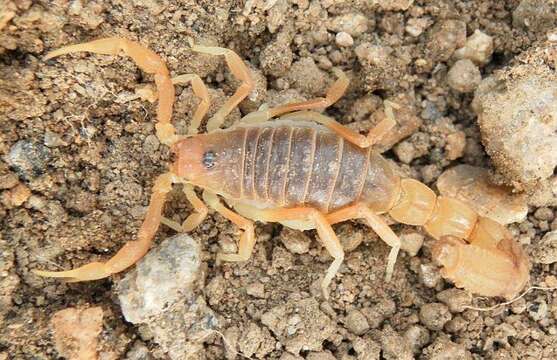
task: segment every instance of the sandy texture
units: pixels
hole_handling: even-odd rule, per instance
[[[332,69],[340,66],[352,80],[346,96],[325,112],[354,129],[365,132],[379,119],[383,99],[402,104],[398,112],[401,124],[380,148],[399,172],[433,186],[443,170],[460,163],[490,169],[491,179],[508,185],[529,183],[530,178],[508,181],[500,176],[520,176],[519,170],[498,171],[485,151],[472,102],[478,82],[502,70],[503,82],[518,75],[514,67],[530,54],[544,53],[544,64],[555,64],[556,12],[555,1],[530,0],[418,1],[247,0],[22,1],[0,0],[0,359],[55,359],[73,352],[73,344],[60,339],[58,312],[96,310],[100,313],[85,343],[94,345],[87,354],[100,359],[238,359],[246,357],[264,359],[552,359],[557,358],[557,297],[553,292],[535,291],[509,306],[482,312],[465,307],[494,305],[500,300],[472,298],[442,279],[431,257],[432,240],[421,229],[394,224],[393,228],[405,241],[405,250],[399,255],[392,282],[383,281],[389,248],[359,221],[334,226],[347,252],[345,261],[330,287],[331,299],[322,300],[318,282],[332,260],[311,231],[303,234],[272,224],[257,224],[258,241],[252,259],[244,264],[214,264],[217,251],[235,252],[238,230],[219,215],[212,214],[190,235],[199,243],[201,263],[195,286],[179,302],[166,304],[156,322],[132,324],[123,319],[117,288],[125,274],[89,283],[68,284],[39,278],[29,271],[34,268],[65,269],[107,258],[135,235],[143,216],[154,180],[173,159],[168,149],[154,137],[155,105],[143,99],[154,81],[125,57],[73,55],[42,62],[44,53],[65,45],[116,35],[141,42],[162,56],[173,75],[197,72],[210,87],[212,114],[239,85],[220,58],[191,53],[188,41],[232,48],[250,65],[258,89],[227,118],[227,125],[266,102],[273,105],[321,96],[335,78]],[[542,176],[535,176],[537,192],[527,194],[530,207],[526,219],[509,227],[533,259],[532,284],[556,287],[555,234],[543,235],[557,227],[554,204],[557,181],[545,167]],[[198,103],[189,87],[178,86],[173,122],[184,132]],[[192,211],[179,187],[171,192],[164,216],[181,222]],[[156,245],[176,233],[163,225],[157,235]],[[541,80],[555,77],[555,65],[546,65]],[[528,94],[521,94],[521,103],[528,103]]]

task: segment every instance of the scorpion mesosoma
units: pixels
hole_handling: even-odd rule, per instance
[[[69,53],[84,51],[101,54],[116,55],[121,52],[131,57],[143,71],[153,74],[158,94],[156,133],[161,142],[171,147],[177,158],[168,171],[156,179],[146,215],[136,240],[128,242],[107,262],[94,262],[69,271],[35,271],[38,275],[76,281],[100,279],[122,271],[135,263],[146,254],[161,222],[180,231],[191,231],[207,217],[209,207],[234,223],[242,230],[237,254],[219,253],[216,261],[244,261],[250,258],[255,244],[254,221],[275,222],[300,230],[315,229],[322,243],[334,259],[322,280],[323,293],[327,296],[328,285],[339,269],[344,257],[343,249],[331,225],[352,219],[363,219],[391,249],[387,261],[386,278],[390,281],[401,242],[379,214],[388,214],[397,222],[424,227],[428,234],[437,240],[433,248],[433,257],[443,266],[442,275],[467,290],[485,296],[513,297],[524,287],[529,277],[529,262],[522,249],[503,226],[492,220],[480,216],[465,203],[455,199],[436,195],[431,189],[416,180],[399,178],[385,159],[372,150],[372,145],[397,124],[394,115],[397,105],[386,101],[381,121],[364,136],[313,110],[327,108],[343,95],[350,81],[341,70],[337,71],[338,80],[328,89],[325,97],[257,111],[246,115],[239,123],[226,130],[219,129],[228,113],[253,91],[254,84],[247,66],[235,52],[226,48],[192,45],[192,51],[214,55],[223,55],[230,70],[242,83],[235,92],[207,123],[208,134],[197,134],[200,125],[209,108],[210,101],[207,89],[199,75],[189,74],[171,78],[163,60],[152,51],[132,41],[119,38],[107,38],[65,47],[47,54],[46,59]],[[187,135],[177,135],[170,121],[175,94],[174,85],[191,83],[195,95],[201,99],[190,124]],[[161,216],[165,198],[174,183],[180,183],[194,210],[181,225]],[[203,188],[203,202],[196,194],[194,187]],[[281,115],[278,120],[267,121]]]

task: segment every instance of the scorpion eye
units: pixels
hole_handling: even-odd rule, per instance
[[[212,151],[208,151],[204,153],[203,156],[202,162],[205,167],[205,168],[209,169],[213,167],[215,165],[215,161],[214,163],[216,157],[215,153]]]

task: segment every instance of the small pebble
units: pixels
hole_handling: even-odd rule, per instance
[[[462,93],[466,93],[474,91],[481,81],[482,80],[480,71],[476,65],[472,61],[467,59],[462,59],[464,60],[459,60],[452,66],[447,75],[447,80],[449,85],[452,89]]]
[[[518,299],[512,303],[510,307],[512,312],[515,314],[521,314],[525,311],[527,306],[526,301],[524,298],[520,298]]]
[[[430,345],[423,351],[422,356],[424,359],[433,360],[470,360],[474,359],[468,350],[467,351],[465,345],[452,342],[446,335],[442,335],[437,337],[434,342]]]
[[[405,338],[401,336],[389,326],[386,326],[382,331],[380,336],[382,351],[383,349],[383,358],[387,360],[410,360],[414,359],[413,354],[412,348],[408,342]]]
[[[281,41],[275,41],[266,46],[261,52],[260,57],[261,68],[265,74],[271,75],[277,77],[283,76],[289,70],[293,60],[293,54],[288,43]]]
[[[256,324],[252,322],[242,334],[238,340],[238,348],[242,354],[249,358],[251,358],[256,352],[260,346],[263,339],[262,334],[261,328]]]
[[[424,240],[424,236],[419,233],[408,233],[400,235],[401,243],[401,248],[405,251],[411,256],[416,256],[423,244]]]
[[[285,226],[281,231],[280,238],[285,247],[291,252],[297,254],[303,254],[308,252],[311,244],[311,240],[304,232],[297,230],[291,229]]]
[[[351,35],[345,32],[338,32],[335,37],[335,41],[338,46],[344,47],[348,47],[354,45],[354,41]]]
[[[431,288],[435,288],[438,284],[441,279],[440,273],[437,267],[433,265],[429,264],[421,264],[419,270],[419,278],[422,283],[427,287]]]
[[[540,208],[539,208],[535,211],[534,216],[536,219],[541,220],[549,221],[553,220],[554,216],[553,210],[547,207],[542,207]]]
[[[452,161],[457,159],[463,156],[466,145],[466,134],[462,131],[458,131],[448,135],[446,144],[445,149],[447,153],[447,158]]]
[[[557,231],[552,231],[545,234],[541,240],[533,247],[531,258],[534,263],[548,264],[552,264],[557,262]]]
[[[469,306],[471,301],[471,296],[466,291],[459,289],[455,288],[451,288],[443,291],[437,294],[437,299],[447,305],[452,313],[457,313],[461,312],[465,310],[465,306]]]
[[[17,175],[14,174],[10,172],[0,175],[0,190],[9,189],[15,187],[19,182]]]
[[[476,29],[473,35],[468,38],[465,43],[464,47],[460,48],[455,51],[454,56],[457,59],[468,59],[474,62],[475,64],[480,65],[486,64],[489,60],[494,50],[494,45],[492,37],[482,32],[478,29]]]
[[[264,284],[258,281],[257,281],[250,284],[246,287],[246,293],[251,296],[258,298],[263,298],[265,297],[265,293]]]
[[[430,335],[428,330],[422,326],[418,325],[412,325],[404,332],[404,337],[408,343],[409,343],[413,350],[414,354],[419,354],[421,349],[430,341]]]
[[[56,312],[51,319],[51,325],[55,346],[59,355],[69,359],[84,360],[97,359],[97,355],[98,337],[102,331],[103,319],[103,311],[101,307],[83,308],[69,308]]]
[[[326,74],[318,68],[313,58],[309,57],[304,57],[293,63],[286,75],[286,77],[289,81],[291,86],[292,87],[308,95],[321,94],[326,87]]]
[[[364,65],[369,64],[380,66],[385,66],[389,62],[390,54],[392,53],[393,49],[387,46],[371,45],[373,44],[365,42],[357,46],[354,51],[360,63]]]
[[[445,323],[446,323],[453,318],[447,306],[441,303],[428,303],[423,305],[420,309],[419,314],[420,322],[425,325],[428,329],[436,331],[442,330]]]
[[[456,49],[464,46],[466,39],[466,22],[460,20],[456,20],[448,19],[450,20],[437,21],[429,33],[429,38],[427,46],[431,61],[445,61],[450,59]]]
[[[364,15],[360,13],[348,13],[343,15],[335,17],[330,21],[329,25],[329,29],[336,32],[343,32],[348,33],[352,37],[357,37],[369,30],[370,20]]]
[[[406,164],[408,164],[412,162],[412,160],[416,157],[416,153],[414,145],[409,141],[403,141],[395,145],[395,146],[393,150],[396,155],[400,161]]]
[[[345,324],[347,329],[351,332],[356,335],[362,335],[370,329],[369,325],[366,318],[362,312],[358,310],[351,310],[348,314],[345,320]]]
[[[544,300],[537,300],[533,302],[528,306],[528,314],[532,320],[537,321],[539,321],[547,317],[548,311],[548,305],[546,301]]]
[[[540,0],[522,0],[514,10],[512,14],[512,25],[515,27],[521,27],[533,31],[542,33],[543,32],[554,29],[556,20],[556,7],[554,1]]]
[[[367,337],[356,337],[352,340],[353,350],[357,353],[358,359],[379,359],[381,351],[381,346],[376,340],[366,336]]]
[[[46,172],[47,165],[50,159],[50,149],[42,144],[33,142],[26,140],[20,140],[14,144],[10,150],[8,157],[8,162],[15,170],[20,177],[24,179],[29,180],[39,176]]]
[[[444,327],[445,330],[450,333],[457,333],[464,329],[465,329],[469,322],[460,316],[455,316],[455,317],[446,323]]]
[[[417,37],[422,34],[427,27],[431,24],[431,20],[430,20],[426,18],[410,18],[407,22],[405,27],[405,31],[409,34],[414,37]]]
[[[357,248],[363,241],[365,236],[366,236],[365,231],[359,228],[355,228],[352,224],[347,223],[343,223],[336,228],[336,232],[343,249],[344,249],[345,253],[349,252]]]
[[[373,306],[364,308],[361,311],[367,319],[370,328],[374,329],[379,328],[385,319],[393,315],[396,311],[396,304],[393,300],[389,299],[383,299]]]
[[[47,130],[44,135],[44,142],[43,140],[44,145],[50,148],[53,148],[64,145],[66,144],[58,134]]]
[[[304,358],[307,360],[335,360],[336,358],[328,351],[321,351],[319,352],[311,352]]]
[[[374,3],[377,3],[382,10],[387,11],[403,11],[408,9],[414,2],[414,0],[374,0]]]
[[[23,184],[20,184],[7,191],[2,194],[2,202],[6,207],[11,208],[20,206],[31,196],[31,192],[29,188]]]

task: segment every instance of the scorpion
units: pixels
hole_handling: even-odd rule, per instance
[[[160,175],[155,181],[146,215],[135,240],[128,241],[116,254],[105,262],[93,262],[69,271],[33,271],[40,276],[62,278],[70,282],[101,279],[122,271],[133,265],[146,254],[161,223],[186,233],[197,227],[206,217],[210,208],[232,222],[241,230],[237,253],[217,253],[217,261],[239,262],[249,260],[256,241],[253,222],[276,222],[294,229],[303,230],[316,229],[318,237],[333,259],[320,284],[326,299],[329,285],[343,262],[344,251],[331,225],[353,219],[362,219],[390,248],[386,269],[386,282],[391,279],[401,242],[383,217],[387,214],[397,222],[421,227],[436,240],[432,248],[432,258],[442,266],[441,275],[458,286],[478,295],[511,298],[524,288],[529,278],[530,263],[523,250],[504,226],[491,219],[480,216],[466,202],[439,195],[418,180],[399,177],[384,157],[372,149],[373,145],[397,125],[394,113],[398,105],[385,100],[380,121],[365,136],[318,112],[337,102],[349,85],[348,77],[339,69],[335,70],[337,79],[326,92],[325,97],[270,108],[264,107],[243,117],[239,122],[226,129],[220,129],[226,117],[256,86],[247,66],[235,52],[227,48],[192,45],[191,51],[212,55],[223,56],[230,71],[241,83],[220,109],[206,122],[207,133],[199,135],[198,130],[209,108],[210,99],[206,85],[197,74],[186,74],[171,78],[165,62],[153,51],[133,41],[121,38],[105,38],[64,47],[46,54],[45,60],[69,53],[82,52],[110,55],[124,54],[130,57],[140,69],[153,75],[158,96],[156,134],[161,143],[169,146],[176,158],[167,173]],[[178,135],[171,121],[176,84],[191,84],[194,94],[200,101],[185,135]],[[181,224],[163,217],[164,200],[174,184],[182,184],[184,194],[195,210]],[[203,189],[201,201],[195,187]]]

